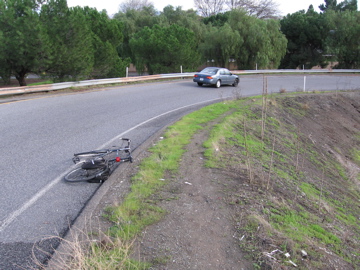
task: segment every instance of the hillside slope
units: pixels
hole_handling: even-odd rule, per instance
[[[195,135],[182,160],[180,169],[176,174],[168,175],[169,183],[161,192],[154,195],[151,199],[156,205],[165,208],[168,214],[158,223],[148,227],[138,242],[136,258],[154,263],[153,269],[294,269],[356,269],[360,268],[360,92],[346,92],[333,94],[325,93],[268,96],[238,100],[233,111],[208,125]]]

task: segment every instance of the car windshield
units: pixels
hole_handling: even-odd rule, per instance
[[[202,70],[201,73],[214,74],[216,74],[218,70],[217,68],[206,68]]]

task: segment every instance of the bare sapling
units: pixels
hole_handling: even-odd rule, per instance
[[[272,171],[273,164],[273,160],[275,149],[275,147],[276,139],[274,134],[273,140],[272,151],[270,163],[269,170],[269,172],[267,184],[267,190],[269,190],[270,186],[271,175]]]
[[[264,136],[266,123],[267,107],[267,96],[268,92],[267,85],[267,77],[263,76],[263,83],[262,100],[262,117],[261,124],[262,122],[261,131],[261,137],[262,141],[264,140]]]
[[[300,149],[300,144],[299,129],[296,135],[296,161],[295,168],[296,172],[299,172],[299,161],[300,155],[299,157]]]
[[[246,162],[247,168],[249,175],[249,179],[251,185],[253,182],[253,175],[251,165],[251,160],[250,156],[249,149],[247,141],[246,121],[244,117],[244,140],[246,155],[247,159]]]
[[[324,170],[323,168],[322,175],[321,184],[320,188],[319,201],[319,208],[318,210],[320,214],[321,208],[321,204],[322,196],[324,181]]]

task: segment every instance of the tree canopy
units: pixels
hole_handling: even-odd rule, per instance
[[[307,12],[302,10],[292,14],[289,14],[281,20],[281,30],[285,35],[288,41],[287,53],[281,63],[280,68],[311,68],[315,66],[325,67],[330,61],[339,63],[333,67],[338,68],[344,67],[349,68],[359,68],[360,64],[358,58],[360,52],[360,48],[358,44],[360,44],[359,21],[359,11],[357,11],[357,0],[346,0],[340,3],[335,0],[324,0],[325,3],[319,6],[321,13],[316,12],[311,4]]]
[[[357,10],[357,0],[346,0],[339,3],[335,0],[326,0],[319,7],[322,12],[316,12],[311,4],[307,11],[302,10],[279,19],[276,2],[271,0],[196,0],[198,10],[184,10],[180,7],[167,6],[161,11],[157,11],[149,0],[127,0],[121,6],[119,11],[111,19],[106,12],[87,7],[68,7],[66,0],[0,0],[0,76],[6,84],[15,75],[20,85],[26,85],[26,74],[33,73],[49,77],[56,81],[117,77],[124,76],[126,68],[132,62],[139,72],[153,74],[179,71],[181,65],[184,71],[193,71],[208,62],[215,65],[240,69],[269,68],[295,68],[319,66],[324,67],[330,62],[337,63],[336,67],[359,68],[360,43],[359,14]]]
[[[273,0],[194,0],[194,3],[197,8],[199,12],[203,17],[207,17],[216,15],[227,11],[236,9],[245,11],[248,15],[256,17],[261,19],[278,18],[279,16],[279,5]]]
[[[344,11],[348,10],[353,11],[357,11],[357,0],[345,0],[342,2],[338,4],[337,5],[337,0],[324,0],[325,3],[321,4],[319,7],[319,9],[323,12],[330,11],[328,10],[337,11]]]
[[[292,14],[289,14],[281,20],[281,31],[285,34],[288,41],[287,51],[288,51],[284,59],[282,60],[281,67],[286,68],[296,68],[301,67],[310,68],[317,65],[324,67],[326,64],[326,59],[324,55],[326,38],[330,29],[326,21],[324,16],[314,11],[315,9],[311,8],[306,12],[302,10]]]
[[[15,76],[21,86],[26,84],[25,79],[26,73],[39,71],[46,62],[48,54],[46,40],[43,27],[40,23],[39,15],[37,11],[38,7],[36,0],[9,0],[5,1],[0,1],[0,26],[1,32],[0,36],[1,40],[0,59],[0,75],[5,81],[9,81],[11,74]]]
[[[332,12],[327,12],[326,16],[330,26],[329,35],[327,39],[328,51],[331,57],[331,60],[339,62],[337,63],[336,68],[354,69],[360,67],[360,13],[349,10],[340,13]]]
[[[261,20],[253,16],[247,15],[245,11],[239,10],[232,10],[222,16],[216,15],[212,17],[206,18],[209,28],[203,43],[199,47],[207,60],[213,60],[217,63],[223,66],[228,66],[229,62],[236,62],[239,69],[253,69],[257,66],[263,68],[278,67],[280,61],[286,52],[286,46],[287,42],[284,35],[279,31],[280,25],[277,20]]]
[[[184,66],[185,69],[195,69],[200,64],[200,56],[196,49],[197,43],[193,32],[176,24],[168,26],[155,25],[151,28],[145,26],[140,32],[136,33],[130,41],[130,47],[134,55],[135,55],[134,62],[137,68],[141,72],[146,68],[150,74],[159,73],[180,72],[180,66]]]

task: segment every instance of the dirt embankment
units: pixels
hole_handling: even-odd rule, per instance
[[[151,269],[177,270],[186,269],[341,269],[360,269],[360,177],[360,92],[330,94],[309,94],[294,96],[267,97],[264,103],[249,99],[238,106],[249,106],[246,121],[233,116],[230,124],[234,134],[233,138],[224,137],[213,144],[214,159],[217,166],[210,168],[205,166],[204,143],[213,129],[214,124],[224,123],[224,119],[208,125],[194,137],[183,158],[179,172],[168,176],[169,183],[164,190],[153,196],[152,200],[168,212],[163,220],[147,228],[138,240],[135,257],[155,263]],[[137,167],[132,165],[133,170],[128,172],[128,178],[135,173]],[[260,141],[261,146],[255,146]]]

